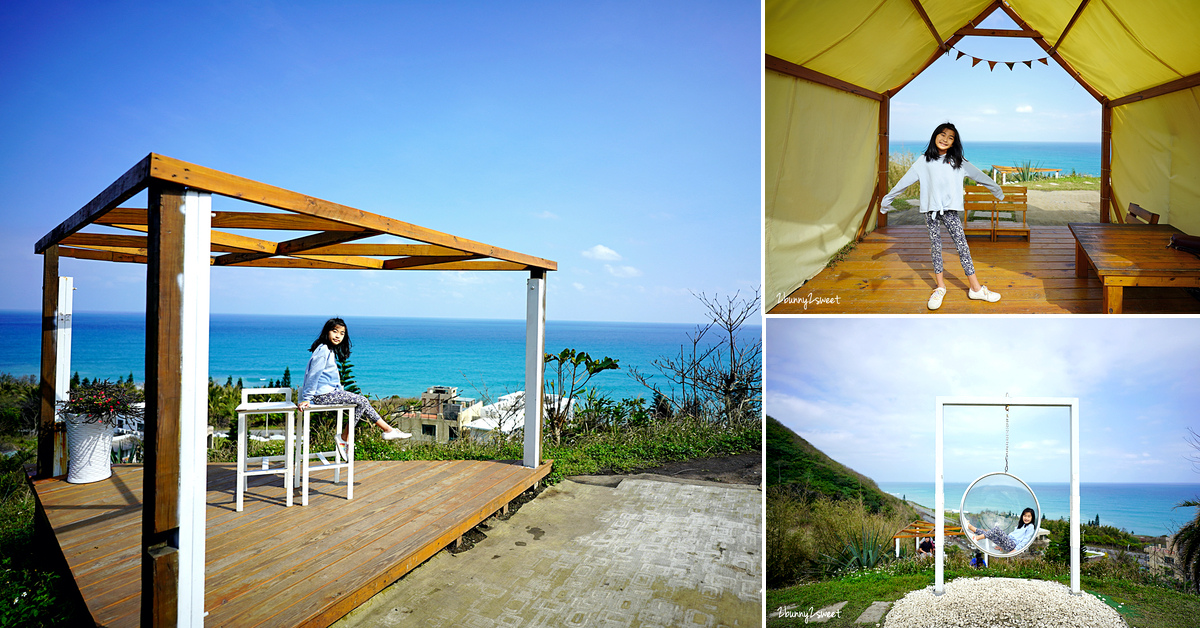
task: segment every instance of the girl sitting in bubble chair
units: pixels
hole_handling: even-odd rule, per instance
[[[1004,553],[1012,553],[1019,548],[1024,548],[1032,539],[1036,533],[1038,525],[1035,521],[1035,514],[1033,508],[1025,508],[1020,516],[1016,530],[1011,535],[1003,531],[999,525],[986,530],[982,530],[967,522],[967,528],[972,534],[972,538],[977,541],[985,539],[990,541]]]

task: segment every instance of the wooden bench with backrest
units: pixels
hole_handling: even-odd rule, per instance
[[[1141,225],[1150,224],[1158,224],[1160,215],[1144,209],[1136,204],[1130,202],[1128,211],[1125,220],[1125,224],[1137,224]]]
[[[988,235],[991,241],[996,241],[1001,236],[1019,236],[1029,239],[1030,231],[1027,221],[1027,188],[1023,186],[1001,185],[1005,198],[998,201],[986,187],[979,185],[966,185],[964,189],[964,230],[967,235]],[[986,214],[986,221],[976,218],[980,214]],[[1009,222],[1013,224],[1002,224]]]

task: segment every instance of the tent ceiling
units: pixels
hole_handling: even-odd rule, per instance
[[[923,9],[943,42],[953,37],[954,33],[992,6],[992,0],[847,0],[843,1],[771,0],[766,4],[766,50],[767,54],[880,93],[903,86],[938,51],[938,44],[917,7]],[[1032,29],[1039,31],[1048,45],[1055,46],[1083,1],[1086,5],[1057,49],[1064,60],[1076,69],[1080,77],[1109,101],[1200,72],[1200,39],[1194,35],[1200,20],[1200,3],[1166,0],[1011,0],[1007,5]]]

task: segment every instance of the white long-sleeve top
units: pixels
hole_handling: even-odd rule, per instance
[[[942,157],[935,161],[929,161],[921,154],[908,171],[884,198],[881,204],[881,212],[885,214],[893,209],[890,203],[913,183],[920,182],[920,212],[963,211],[964,189],[964,176],[969,178],[984,186],[999,200],[1003,200],[1004,196],[1001,187],[985,174],[966,160],[962,161],[961,167],[955,168]]]

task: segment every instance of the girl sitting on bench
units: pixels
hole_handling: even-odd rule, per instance
[[[306,368],[298,408],[302,411],[314,405],[354,404],[356,408],[351,421],[368,418],[384,431],[382,438],[388,440],[409,438],[411,434],[396,429],[384,421],[365,397],[345,390],[341,385],[337,362],[348,360],[351,350],[351,343],[345,323],[341,318],[330,318],[325,324],[320,334],[309,349],[312,354]],[[335,441],[344,458],[351,423],[347,422],[342,434],[335,436]]]

